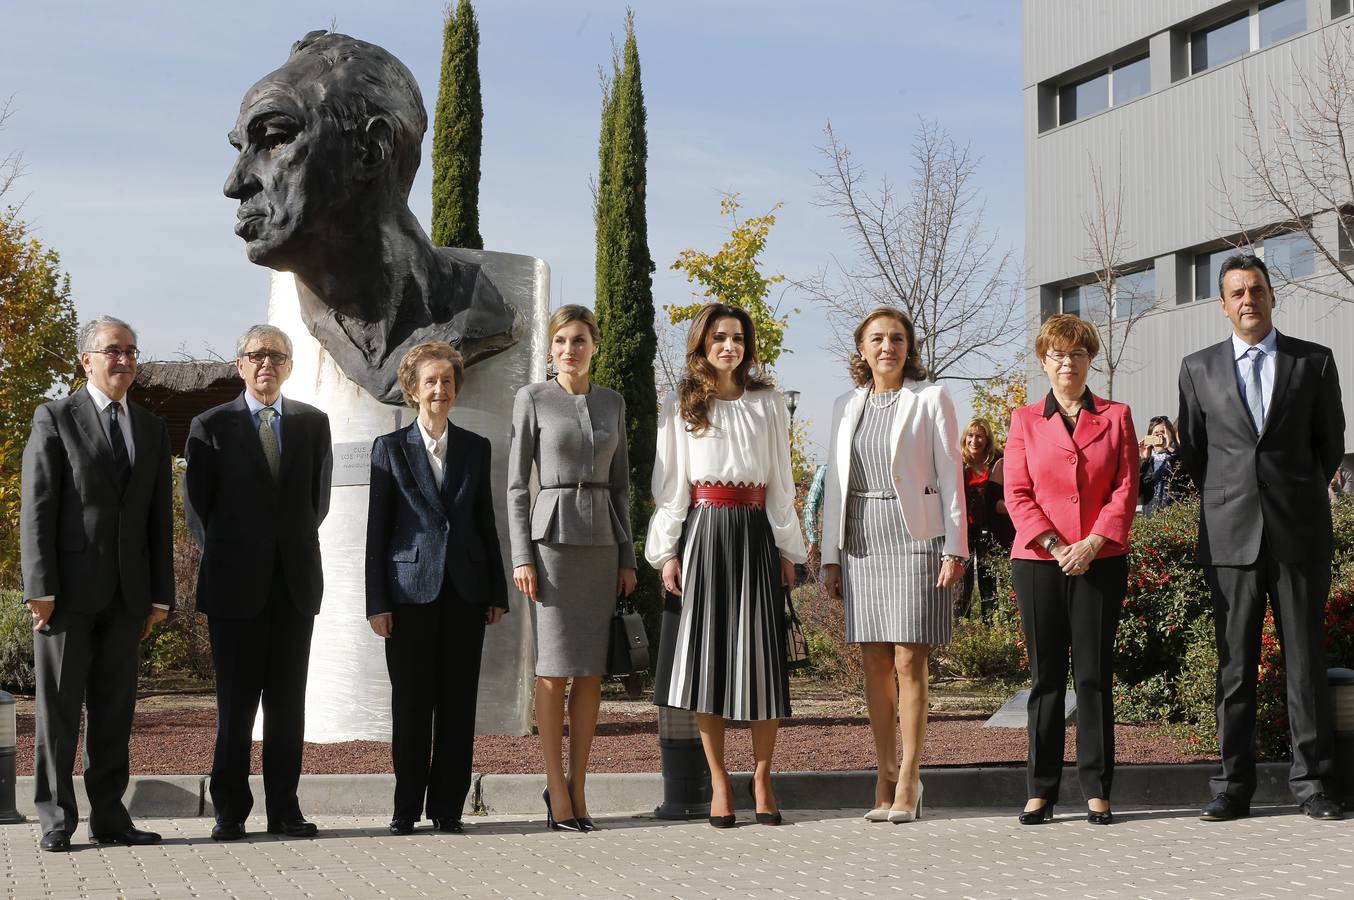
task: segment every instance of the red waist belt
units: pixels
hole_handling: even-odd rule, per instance
[[[691,506],[703,506],[721,508],[748,508],[761,509],[765,507],[766,485],[728,485],[721,483],[696,483],[691,486]]]

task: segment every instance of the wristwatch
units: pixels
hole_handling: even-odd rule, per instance
[[[1058,537],[1055,535],[1046,539],[1043,544],[1044,548],[1048,553],[1052,554],[1053,549],[1060,543],[1061,543]]]

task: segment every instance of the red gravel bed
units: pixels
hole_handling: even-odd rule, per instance
[[[210,771],[216,719],[212,709],[151,709],[137,712],[131,743],[132,774],[190,774]],[[779,735],[775,766],[782,771],[865,770],[874,766],[873,744],[867,719],[858,715],[808,715],[784,720]],[[1023,764],[1026,756],[1025,729],[983,729],[984,715],[936,713],[930,723],[922,760],[925,765]],[[652,706],[633,704],[633,710],[604,709],[592,751],[591,772],[659,772],[656,714]],[[332,744],[305,744],[304,771],[308,774],[388,773],[392,771],[388,743],[356,741]],[[1199,762],[1213,760],[1183,741],[1150,727],[1121,725],[1116,727],[1117,762],[1123,764]],[[542,772],[544,765],[537,737],[483,736],[477,739],[474,766],[476,772],[510,774]],[[744,725],[732,725],[727,738],[728,765],[734,769],[750,769],[753,762],[749,729]],[[33,718],[26,710],[18,719],[17,766],[20,775],[31,775],[33,768]],[[1075,761],[1075,727],[1067,728],[1065,760]],[[254,743],[252,772],[260,773],[260,744]]]

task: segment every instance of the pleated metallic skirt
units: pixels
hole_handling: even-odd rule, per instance
[[[665,596],[660,645],[656,663],[654,703],[744,721],[788,717],[791,713],[784,645],[784,603],[779,556],[764,509],[694,506],[688,513],[679,552],[682,562],[682,596]]]

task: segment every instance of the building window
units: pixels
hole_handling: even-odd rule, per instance
[[[1104,110],[1109,107],[1109,72],[1103,72],[1091,78],[1061,88],[1059,94],[1059,124],[1065,124]]]
[[[1332,0],[1331,7],[1331,18],[1334,19],[1349,14],[1351,10],[1351,4],[1350,0]]]
[[[1275,280],[1292,281],[1313,275],[1315,271],[1315,248],[1313,243],[1305,232],[1297,231],[1266,238],[1263,243],[1263,253],[1266,266]]]
[[[1191,53],[1192,73],[1197,73],[1241,57],[1250,51],[1250,36],[1249,13],[1244,14],[1211,27],[1194,32],[1191,36]]]
[[[1115,297],[1114,310],[1116,319],[1132,318],[1150,311],[1156,304],[1155,268],[1148,268],[1134,272],[1122,274],[1115,281]]]
[[[1063,289],[1061,297],[1061,312],[1065,314],[1076,315],[1080,316],[1081,310],[1081,297],[1083,286],[1073,286]]]
[[[1149,93],[1151,86],[1150,57],[1144,56],[1114,67],[1111,71],[1112,93],[1112,101],[1115,106]]]
[[[1262,49],[1305,31],[1307,27],[1306,0],[1277,0],[1259,7],[1259,48]]]
[[[1194,299],[1201,300],[1219,297],[1217,287],[1223,262],[1229,257],[1239,252],[1236,248],[1226,247],[1221,249],[1197,254],[1194,261],[1195,279]]]
[[[1337,249],[1337,257],[1341,266],[1354,266],[1354,209],[1347,207],[1341,210],[1338,228]]]

